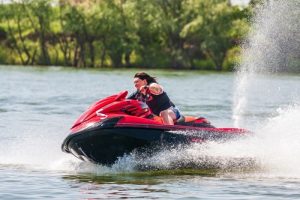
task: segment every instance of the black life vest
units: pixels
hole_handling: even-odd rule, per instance
[[[127,98],[130,99],[134,99],[145,102],[149,107],[151,110],[155,115],[159,115],[161,111],[165,110],[171,107],[171,106],[175,106],[170,100],[170,99],[165,91],[161,94],[157,95],[149,94],[149,93],[145,95],[141,93],[138,91],[136,91]]]

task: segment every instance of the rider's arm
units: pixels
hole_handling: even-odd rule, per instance
[[[151,83],[149,86],[149,90],[151,94],[158,95],[162,94],[163,93],[163,89],[162,86],[156,83]]]
[[[159,95],[163,93],[163,90],[162,86],[158,85],[160,84],[154,83],[149,84],[151,85],[145,85],[140,88],[140,92],[145,95],[146,93],[150,93],[154,95]]]

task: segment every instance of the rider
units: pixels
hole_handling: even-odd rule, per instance
[[[162,117],[164,124],[170,125],[174,125],[174,120],[178,120],[181,116],[181,115],[179,111],[171,101],[168,96],[167,93],[163,90],[162,86],[157,83],[156,78],[151,76],[144,72],[139,72],[134,75],[134,80],[133,80],[136,90],[137,88],[136,92],[132,93],[127,99],[134,99],[145,102],[149,107],[154,114]]]

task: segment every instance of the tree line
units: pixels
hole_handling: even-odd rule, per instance
[[[44,0],[17,0],[8,4],[0,3],[0,63],[5,64],[38,65],[52,65],[82,67],[136,67],[159,68],[224,70],[230,70],[239,57],[240,49],[239,44],[250,28],[248,20],[252,13],[251,6],[244,8],[232,5],[226,0],[100,0],[78,1],[62,0],[58,1]]]

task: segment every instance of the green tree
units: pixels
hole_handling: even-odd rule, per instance
[[[190,21],[183,29],[180,35],[185,38],[193,38],[193,41],[199,46],[201,50],[208,58],[212,60],[215,66],[216,70],[222,70],[224,61],[228,50],[236,45],[235,41],[242,35],[238,30],[245,30],[246,28],[242,26],[247,26],[245,13],[237,7],[229,6],[226,0],[214,0],[210,1],[198,0],[192,0],[191,3],[195,6],[190,8],[194,10],[196,6],[198,9],[197,17]]]
[[[136,41],[132,47],[134,51],[137,56],[137,60],[136,61],[138,66],[147,67],[163,66],[167,64],[166,61],[167,55],[164,50],[162,43],[162,38],[160,34],[161,30],[161,22],[160,13],[156,5],[153,1],[143,0],[138,1],[132,0],[134,7],[132,14],[132,18],[135,26],[130,29],[133,30],[132,34]]]
[[[122,67],[125,60],[125,65],[130,65],[130,60],[129,56],[136,41],[134,40],[136,39],[132,33],[134,29],[131,23],[130,16],[127,15],[130,14],[126,11],[130,11],[130,7],[128,7],[129,3],[124,0],[117,0],[113,1],[109,0],[104,0],[100,6],[105,7],[103,15],[105,16],[106,24],[106,34],[109,34],[105,41],[106,51],[111,60],[113,66],[118,67]],[[124,57],[124,62],[123,60]]]
[[[162,38],[162,42],[169,57],[169,65],[175,68],[182,68],[190,64],[186,62],[187,60],[187,55],[184,47],[185,45],[185,38],[180,36],[182,30],[188,21],[188,17],[185,17],[185,5],[189,0],[157,0],[153,2],[155,2],[156,6],[160,13],[161,18],[160,19],[161,22],[160,27],[160,35]]]
[[[22,0],[23,12],[25,12],[31,24],[31,26],[34,30],[34,35],[36,35],[39,41],[40,53],[39,57],[38,64],[45,65],[49,65],[52,63],[51,62],[48,50],[49,48],[49,41],[51,36],[50,24],[52,20],[52,16],[53,14],[51,6],[51,0]]]
[[[3,17],[2,20],[4,24],[4,29],[6,30],[7,36],[5,44],[11,51],[17,55],[22,65],[34,64],[35,60],[37,49],[28,37],[32,31],[32,27],[31,27],[29,19],[24,11],[22,3],[13,3],[6,5],[5,9],[2,10]],[[17,60],[13,62],[18,62]]]

